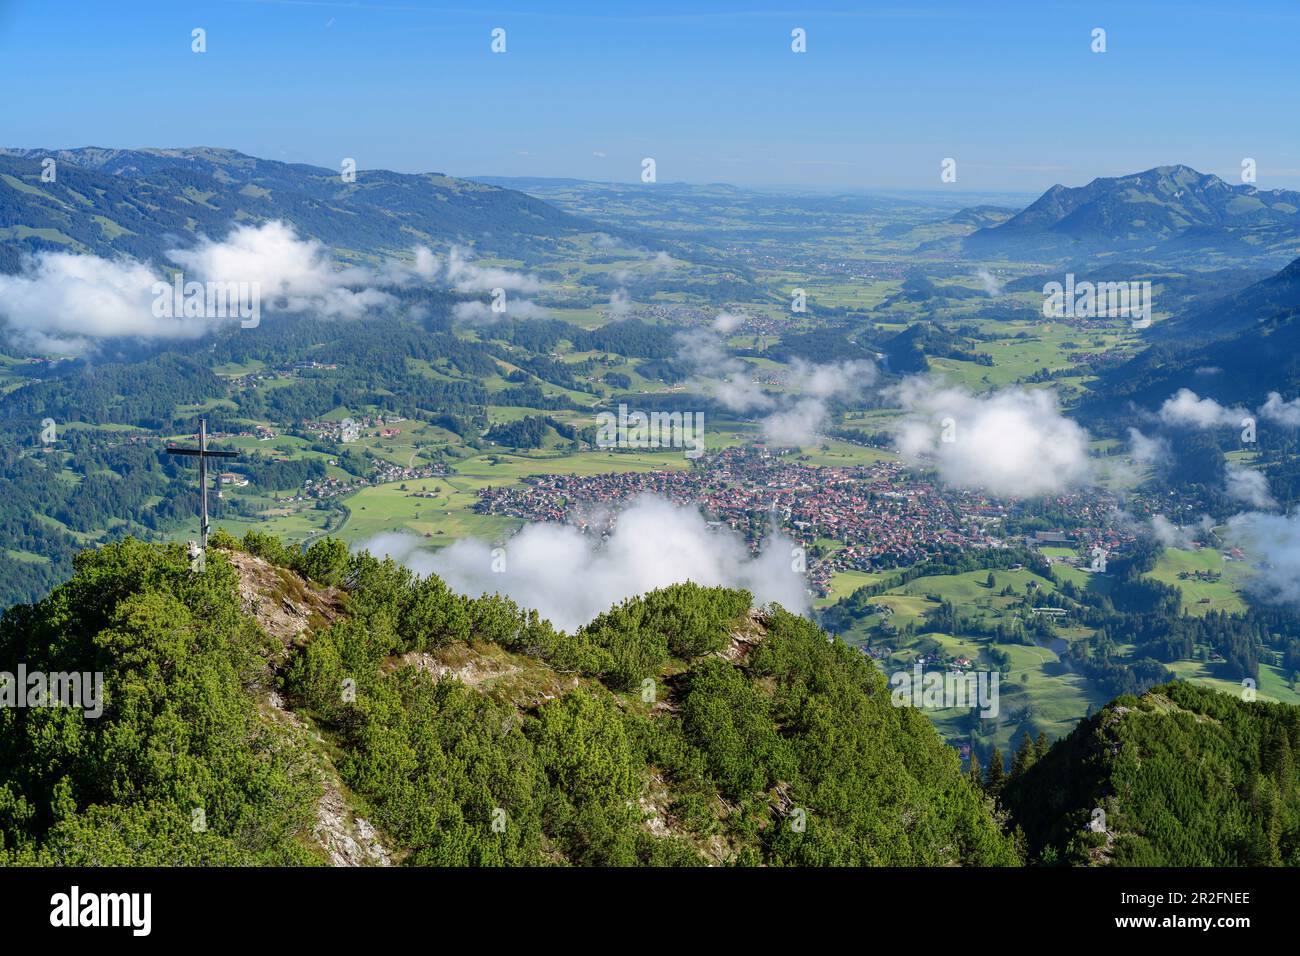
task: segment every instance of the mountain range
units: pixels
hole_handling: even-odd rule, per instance
[[[359,170],[354,182],[345,182],[338,170],[254,158],[232,150],[215,148],[122,150],[90,147],[70,150],[0,149],[0,271],[17,272],[22,255],[44,249],[153,260],[200,234],[222,238],[233,224],[280,219],[292,223],[301,233],[327,243],[343,261],[406,251],[418,243],[459,243],[501,256],[531,259],[568,237],[583,232],[610,231],[521,192],[435,173],[405,174],[382,170]],[[53,183],[42,180],[45,159],[55,160]]]
[[[383,170],[359,170],[351,183],[334,169],[257,158],[229,149],[211,147],[122,149],[87,147],[60,150],[0,148],[0,272],[15,272],[23,254],[49,248],[152,260],[196,234],[222,236],[235,223],[281,219],[330,246],[343,261],[407,251],[414,244],[458,243],[485,253],[535,263],[561,250],[571,236],[599,232],[641,243],[647,228],[662,218],[659,203],[744,202],[748,219],[797,229],[801,217],[867,213],[908,208],[906,199],[869,195],[776,197],[723,185],[657,184],[649,193],[640,185],[494,177],[471,181],[435,173],[407,174]],[[1073,187],[1055,185],[1019,213],[996,205],[962,209],[943,223],[975,230],[948,251],[974,258],[1018,258],[1032,261],[1108,259],[1281,266],[1300,254],[1300,193],[1229,184],[1218,177],[1175,164]],[[619,207],[617,218],[571,207],[573,194],[599,196],[588,208]],[[639,217],[627,203],[654,199]],[[41,174],[50,158],[56,162],[54,182]]]
[[[1231,185],[1215,175],[1202,173],[1183,165],[1163,166],[1125,176],[1096,179],[1082,187],[1053,186],[1028,207],[1005,222],[976,231],[965,242],[966,253],[978,256],[1002,254],[1033,258],[1093,255],[1137,254],[1154,259],[1239,258],[1274,261],[1278,265],[1300,254],[1300,193],[1280,189],[1264,190],[1248,184]]]

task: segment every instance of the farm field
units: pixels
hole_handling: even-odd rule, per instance
[[[848,570],[835,572],[831,578],[830,594],[826,597],[816,599],[813,603],[814,607],[826,607],[847,596],[857,589],[869,584],[873,584],[888,576],[883,572],[868,572]]]
[[[1239,562],[1225,561],[1219,551],[1209,548],[1193,551],[1166,548],[1155,567],[1149,574],[1151,578],[1178,588],[1184,595],[1184,613],[1202,615],[1212,610],[1234,613],[1244,611],[1245,604],[1234,584],[1241,581],[1246,571]],[[1198,580],[1194,577],[1196,573],[1216,575],[1221,579],[1215,581]]]

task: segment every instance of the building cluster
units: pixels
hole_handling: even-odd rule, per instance
[[[298,372],[316,370],[337,370],[338,366],[334,364],[321,363],[314,361],[300,361],[271,368],[265,368],[232,377],[229,382],[235,389],[254,389],[259,387],[260,383],[296,378]]]
[[[318,479],[306,479],[302,490],[292,497],[282,500],[301,501],[328,499],[353,492],[362,487],[391,483],[443,477],[447,474],[447,467],[440,463],[415,467],[405,467],[383,460],[376,460],[376,469],[363,478],[350,476],[345,478],[330,476]]]
[[[843,467],[809,465],[792,456],[773,455],[750,448],[730,448],[710,456],[693,470],[533,476],[516,486],[481,489],[476,511],[530,521],[562,522],[599,534],[612,525],[619,509],[641,495],[654,495],[680,505],[698,507],[709,521],[738,531],[753,547],[775,529],[808,546],[829,539],[843,545],[821,561],[808,561],[809,588],[815,593],[826,594],[835,571],[904,567],[943,552],[1005,546],[1000,524],[1019,507],[1018,502],[996,499],[976,491],[957,491],[925,481],[895,462]],[[1104,542],[1118,548],[1121,536],[1102,527],[1086,527],[1094,517],[1109,513],[1088,496],[1062,496],[1059,507],[1080,521],[1079,540]]]
[[[390,427],[405,421],[403,416],[363,415],[356,418],[345,419],[341,421],[325,420],[306,420],[301,423],[301,431],[310,436],[336,442],[346,442],[355,441],[363,435],[366,429],[375,429],[379,437],[393,437],[400,434],[400,430]]]

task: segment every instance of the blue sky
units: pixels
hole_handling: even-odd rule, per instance
[[[617,181],[637,180],[642,157],[655,157],[659,180],[825,188],[936,189],[941,159],[955,157],[961,191],[1030,191],[1179,162],[1238,181],[1243,157],[1257,159],[1260,187],[1300,188],[1299,68],[1300,4],[1293,0],[1140,2],[965,2],[765,4],[741,0],[566,3],[377,2],[121,0],[0,0],[0,145],[37,147],[218,145],[269,158],[334,166],[353,156],[361,167],[471,175],[560,176]],[[490,52],[490,30],[505,28],[507,53]],[[1090,52],[1092,28],[1106,29],[1107,53]],[[191,29],[206,29],[207,53],[191,53]],[[790,30],[807,30],[807,53],[791,52]]]

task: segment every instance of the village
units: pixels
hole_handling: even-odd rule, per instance
[[[603,534],[615,523],[618,510],[640,495],[655,495],[679,505],[697,505],[711,525],[733,529],[756,551],[764,537],[777,529],[819,554],[818,542],[834,541],[842,545],[808,566],[808,585],[814,595],[826,596],[835,571],[866,571],[908,566],[947,551],[1018,546],[1023,539],[1005,536],[1000,525],[1018,509],[1018,502],[996,499],[982,493],[941,488],[892,461],[850,467],[812,466],[789,456],[748,448],[732,448],[710,455],[705,466],[686,471],[530,476],[517,486],[480,489],[475,511],[533,522],[564,522],[591,533]],[[1114,510],[1096,494],[1062,495],[1054,504],[1074,521],[1071,531],[1028,536],[1027,545],[1049,544],[1120,549],[1133,535],[1109,526],[1105,517]]]

